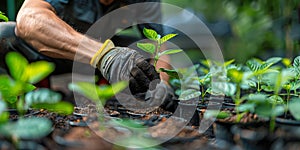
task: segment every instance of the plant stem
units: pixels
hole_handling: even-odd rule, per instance
[[[156,69],[156,65],[159,58],[158,55],[159,52],[161,47],[160,40],[157,40],[157,44],[154,57],[154,66]]]

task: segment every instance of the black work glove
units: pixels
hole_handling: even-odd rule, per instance
[[[136,51],[126,47],[115,47],[106,54],[105,54],[100,63],[98,67],[104,77],[111,83],[115,83],[124,80],[129,80],[129,87],[132,94],[141,93],[145,92],[150,88],[154,89],[159,80],[159,75],[156,71],[153,65],[152,65],[145,60],[142,55],[137,52]],[[150,85],[151,82],[151,87]]]

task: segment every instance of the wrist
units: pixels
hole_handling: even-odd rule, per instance
[[[91,59],[90,61],[90,65],[94,67],[95,68],[96,68],[98,64],[105,54],[115,47],[114,43],[109,39],[107,39],[103,44],[101,47],[94,55]]]

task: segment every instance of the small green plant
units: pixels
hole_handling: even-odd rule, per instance
[[[137,47],[144,51],[154,55],[154,66],[156,67],[157,62],[161,56],[165,55],[178,53],[183,51],[180,49],[175,49],[165,50],[161,52],[161,48],[162,44],[163,44],[177,35],[178,34],[168,34],[162,37],[154,30],[145,28],[143,30],[143,34],[150,40],[154,42],[144,43],[137,43]]]
[[[6,22],[10,20],[5,16],[3,12],[0,11],[0,20],[2,20]]]
[[[74,106],[69,103],[65,102],[60,102],[61,98],[60,94],[53,91],[49,89],[39,90],[33,91],[37,88],[33,85],[40,81],[49,75],[53,71],[55,66],[51,63],[46,61],[40,61],[29,63],[23,56],[16,52],[9,52],[6,57],[6,63],[8,67],[11,77],[7,75],[0,75],[0,88],[1,98],[7,103],[8,107],[12,108],[16,108],[21,116],[29,107],[36,108],[42,108],[65,114],[71,114]]]
[[[102,105],[104,105],[108,99],[112,97],[124,89],[128,86],[128,82],[126,81],[122,81],[109,85],[101,85],[99,86],[93,83],[86,82],[82,82],[70,83],[68,87],[69,87],[70,90],[77,92],[91,100],[95,102],[98,107],[100,114],[101,115],[102,115],[101,112]],[[100,116],[100,119],[102,119],[103,116]]]
[[[263,85],[264,82],[263,77],[266,74],[271,72],[275,72],[278,70],[270,68],[275,64],[281,61],[283,59],[279,57],[273,57],[271,58],[270,58],[265,61],[261,60],[257,58],[254,58],[247,61],[246,64],[252,73],[250,76],[250,78],[257,84],[255,84],[257,92],[261,92],[262,89],[265,89]]]
[[[7,75],[0,75],[0,97],[1,101],[0,106],[0,133],[6,137],[11,138],[17,149],[18,149],[19,139],[37,139],[45,136],[51,132],[52,127],[52,123],[49,119],[38,117],[24,118],[23,114],[30,108],[45,109],[63,114],[71,114],[73,111],[73,105],[69,103],[65,102],[61,102],[61,95],[49,89],[42,89],[38,88],[37,91],[34,84],[40,81],[51,73],[54,69],[54,64],[44,61],[40,61],[29,63],[23,56],[16,52],[9,52],[5,58],[11,76]],[[12,108],[16,108],[19,113],[19,118],[17,121],[13,122],[8,121],[9,113],[6,111],[7,107]]]

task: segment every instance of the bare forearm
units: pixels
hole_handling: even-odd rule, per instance
[[[71,27],[59,18],[56,15],[53,9],[47,2],[34,0],[34,3],[32,0],[28,0],[24,2],[24,3],[17,17],[17,21],[16,34],[22,38],[27,42],[37,49],[41,53],[51,57],[58,58],[62,58],[67,59],[74,60],[75,54],[80,57],[76,57],[77,61],[85,63],[89,63],[90,59],[101,46],[101,44],[77,32]]]

